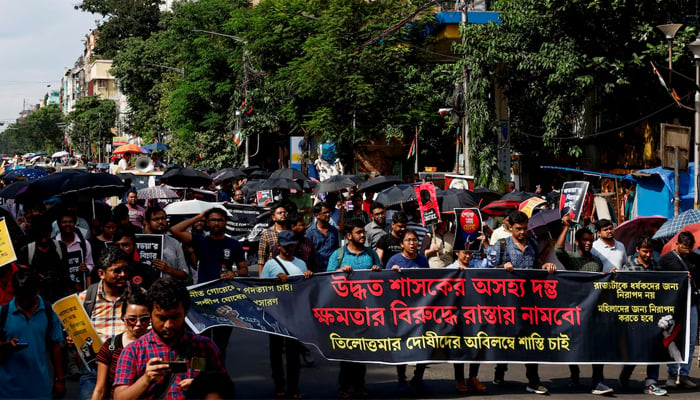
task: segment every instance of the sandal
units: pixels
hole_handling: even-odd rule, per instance
[[[340,399],[349,399],[351,396],[349,391],[345,389],[340,389],[338,392],[338,396],[336,396]]]

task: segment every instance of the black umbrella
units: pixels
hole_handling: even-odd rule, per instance
[[[270,178],[284,178],[294,180],[306,180],[310,179],[303,173],[299,170],[292,168],[284,168],[274,171],[270,176]]]
[[[252,179],[265,179],[269,178],[271,173],[269,171],[262,169],[257,169],[253,171],[247,176]]]
[[[480,202],[480,207],[485,206],[494,201],[500,200],[502,195],[499,193],[490,189],[481,187],[483,188],[477,188],[473,190],[473,193],[479,198]]]
[[[521,191],[515,191],[517,192],[513,192],[505,194],[501,197],[501,200],[516,201],[522,202],[529,199],[533,197],[537,197],[537,195],[533,193],[529,192]]]
[[[375,192],[375,193],[395,185],[403,183],[403,181],[400,177],[396,176],[378,176],[362,183],[359,190],[361,192]]]
[[[195,188],[209,186],[212,182],[212,178],[204,172],[189,168],[173,168],[166,171],[161,177],[161,182],[176,187],[184,187]]]
[[[241,179],[247,177],[246,173],[238,169],[232,168],[223,168],[212,175],[212,179],[217,183],[225,181],[231,179]]]
[[[549,238],[549,237],[556,238],[561,231],[561,216],[559,210],[543,210],[538,212],[529,219],[528,224],[528,230],[533,232],[535,236],[538,240]]]
[[[449,189],[445,190],[441,190],[437,191],[436,195],[441,213],[453,213],[455,208],[465,208],[476,207],[478,204],[478,197],[473,193],[467,190],[461,189]]]
[[[319,193],[324,193],[340,191],[349,188],[356,186],[362,182],[361,178],[355,175],[337,175],[332,177],[321,182],[314,192]]]
[[[32,182],[28,181],[17,181],[7,186],[0,191],[0,198],[7,199],[12,199],[16,197],[18,192],[22,189],[28,186]]]
[[[127,190],[122,181],[118,176],[105,173],[89,173],[78,170],[69,170],[48,175],[33,181],[28,185],[24,191],[20,191],[16,197],[17,201],[24,203],[31,201],[40,201],[59,196],[63,197],[73,195],[82,195],[86,197],[99,198],[113,196],[120,196]]]
[[[412,185],[405,184],[397,185],[383,190],[377,194],[375,201],[379,202],[386,206],[394,205],[408,202],[416,199],[415,191]]]
[[[262,183],[258,186],[257,190],[280,189],[293,189],[299,191],[303,190],[301,186],[293,180],[285,178],[269,178]]]

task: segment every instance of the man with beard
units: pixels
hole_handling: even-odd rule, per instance
[[[151,207],[146,210],[145,217],[145,234],[163,235],[163,240],[162,259],[153,259],[153,266],[163,273],[167,274],[179,279],[186,279],[189,271],[184,255],[182,245],[179,241],[168,234],[168,225],[166,212],[161,207]]]
[[[406,232],[408,220],[406,214],[402,212],[395,212],[392,217],[391,232],[381,237],[378,241],[376,251],[383,265],[386,265],[389,259],[402,251],[401,243],[402,243],[403,236]]]
[[[288,211],[279,202],[271,206],[272,218],[274,225],[262,233],[259,243],[258,254],[258,270],[262,271],[265,264],[271,257],[272,253],[272,248],[277,242],[277,237],[278,233],[288,229]]]
[[[122,305],[133,291],[138,290],[145,293],[142,288],[129,282],[129,267],[131,259],[124,251],[116,247],[109,247],[102,251],[98,265],[99,282],[93,284],[78,295],[79,300],[83,306],[96,332],[103,342],[123,331],[123,324],[120,318]],[[90,399],[96,383],[96,365],[89,366],[83,366],[80,379],[80,399]]]
[[[134,341],[124,349],[117,365],[114,384],[114,399],[119,400],[166,398],[171,399],[185,399],[186,392],[193,380],[203,371],[220,371],[226,373],[222,354],[217,347],[209,338],[195,334],[185,329],[185,318],[190,305],[189,292],[183,282],[169,277],[157,279],[147,294],[147,303],[152,323],[152,330]],[[180,361],[185,363],[184,372],[168,362]]]
[[[359,220],[348,220],[344,227],[347,241],[347,245],[334,251],[329,259],[327,270],[328,272],[339,271],[347,273],[351,273],[355,270],[364,270],[381,271],[381,264],[378,256],[374,250],[365,246],[366,236],[364,228]],[[368,393],[365,386],[366,365],[362,363],[341,361],[340,364],[339,379],[338,377],[340,388],[338,394],[338,398],[349,398],[351,393],[350,390],[353,386],[357,397],[368,397]]]
[[[578,250],[575,252],[567,252],[564,246],[571,222],[571,218],[566,214],[562,219],[562,229],[555,245],[555,253],[562,264],[567,270],[591,272],[601,272],[603,268],[602,261],[597,257],[591,253],[594,239],[592,232],[587,228],[578,229],[575,235],[575,239]],[[604,384],[603,379],[603,364],[592,364],[592,394],[601,395],[605,395],[613,393],[613,389]],[[580,370],[578,365],[569,365],[570,373],[570,387],[578,386],[579,382]]]
[[[510,218],[512,225],[512,236],[504,240],[500,241],[495,245],[501,248],[495,259],[489,261],[497,266],[502,266],[506,271],[511,272],[515,269],[545,269],[550,273],[556,272],[556,266],[551,263],[541,263],[539,260],[540,253],[538,243],[532,238],[527,236],[528,228],[528,216],[524,213],[520,211],[511,212]],[[538,364],[526,364],[526,376],[528,380],[526,391],[532,393],[543,395],[549,394],[549,390],[541,383],[538,371]],[[507,369],[507,364],[497,364],[495,370],[495,374],[493,382],[496,386],[504,384],[504,376]]]
[[[232,279],[236,276],[248,276],[248,268],[243,249],[240,243],[235,239],[225,234],[227,212],[221,208],[211,208],[194,217],[188,219],[177,224],[171,228],[171,233],[183,243],[192,245],[199,261],[199,266],[197,272],[197,282],[202,283],[218,279]],[[212,328],[209,331],[220,350],[225,354],[232,328],[224,326]],[[210,234],[206,236],[201,234],[188,232],[187,229],[196,222],[205,219]],[[232,269],[235,265],[236,270]]]
[[[313,213],[316,220],[306,232],[306,237],[313,241],[318,258],[318,265],[321,270],[328,265],[329,259],[334,251],[339,248],[340,236],[339,230],[330,224],[331,205],[324,202],[319,202],[313,206]]]
[[[381,237],[387,234],[388,232],[386,228],[386,216],[385,207],[382,203],[374,201],[369,208],[370,212],[371,222],[365,225],[366,241],[367,246],[376,249],[377,243]]]
[[[615,239],[615,228],[613,224],[610,220],[603,219],[597,222],[599,233],[599,239],[594,242],[591,253],[600,259],[603,264],[603,272],[611,272],[615,269],[619,269],[626,261],[627,256],[624,244]]]

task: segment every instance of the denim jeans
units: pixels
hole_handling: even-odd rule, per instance
[[[694,348],[696,340],[698,328],[698,309],[696,305],[692,305],[690,309],[690,333],[689,356],[688,362],[680,365],[680,373],[677,363],[668,364],[668,371],[669,375],[674,375],[679,374],[682,376],[688,376],[692,365],[694,352]]]
[[[96,366],[90,371],[85,365],[81,365],[81,372],[79,382],[80,400],[90,400],[96,385],[97,372],[96,371]]]

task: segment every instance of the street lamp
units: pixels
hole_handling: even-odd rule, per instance
[[[672,44],[675,36],[677,32],[682,26],[682,24],[677,24],[669,23],[665,24],[656,26],[657,30],[658,29],[664,34],[668,44],[668,57],[669,79],[669,87],[671,86],[672,64]]]
[[[694,41],[688,45],[694,57],[696,74],[695,81],[696,86],[694,99],[695,103],[694,134],[694,209],[700,209],[700,191],[698,188],[700,181],[699,167],[700,161],[700,35]]]

